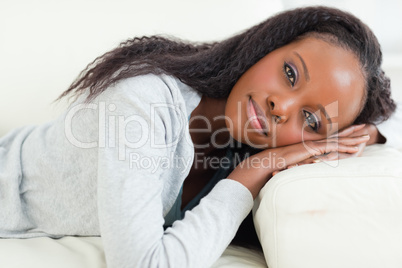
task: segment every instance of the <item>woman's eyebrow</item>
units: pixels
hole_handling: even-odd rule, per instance
[[[303,71],[305,78],[305,80],[308,82],[310,79],[308,70],[306,65],[302,57],[296,52],[293,53],[300,59],[300,60],[302,64],[304,72]]]

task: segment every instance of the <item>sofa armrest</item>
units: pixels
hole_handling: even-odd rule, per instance
[[[339,268],[402,267],[402,152],[380,145],[368,146],[362,157],[346,159],[336,162],[305,165],[281,172],[272,178],[261,191],[256,201],[253,211],[256,230],[263,248],[267,263],[270,268],[324,268],[335,267]]]

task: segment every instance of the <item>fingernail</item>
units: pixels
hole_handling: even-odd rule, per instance
[[[368,134],[366,134],[361,137],[365,138],[370,138],[370,135]]]
[[[354,125],[353,127],[353,130],[355,130],[363,128],[365,125],[366,124],[362,124],[358,125]]]
[[[318,163],[322,161],[322,160],[318,158],[313,160],[314,163]]]

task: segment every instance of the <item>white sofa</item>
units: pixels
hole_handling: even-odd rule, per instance
[[[97,237],[65,237],[60,239],[40,238],[36,238],[24,240],[13,239],[7,240],[0,240],[0,267],[5,268],[74,268],[106,268],[104,253],[101,238]],[[230,246],[211,268],[265,268],[267,267],[262,253],[240,247]]]
[[[293,168],[280,173],[273,177],[260,192],[253,211],[255,224],[264,252],[265,258],[270,268],[336,268],[395,268],[402,267],[402,206],[402,152],[383,145],[368,146],[361,157],[326,163],[321,163]]]

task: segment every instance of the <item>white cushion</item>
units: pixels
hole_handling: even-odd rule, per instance
[[[262,252],[242,247],[230,245],[224,252],[218,260],[213,264],[211,268],[267,268]]]
[[[402,152],[380,145],[368,146],[362,157],[346,159],[336,162],[314,164],[297,167],[281,172],[272,178],[261,191],[257,199],[253,210],[256,229],[262,245],[267,263],[270,268],[332,268],[367,268],[373,267],[402,268]]]
[[[0,267],[4,267],[23,268],[27,267],[34,268],[68,268],[72,267],[77,268],[106,268],[106,264],[104,255],[102,242],[100,237],[64,237],[60,239],[53,239],[45,237],[22,239],[0,239]]]
[[[0,267],[27,268],[73,268],[106,268],[106,264],[101,237],[64,237],[60,239],[53,239],[45,237],[40,238],[20,239],[0,239]],[[235,246],[229,246],[218,260],[214,264],[211,268],[267,268],[264,258],[262,253],[252,250]]]

